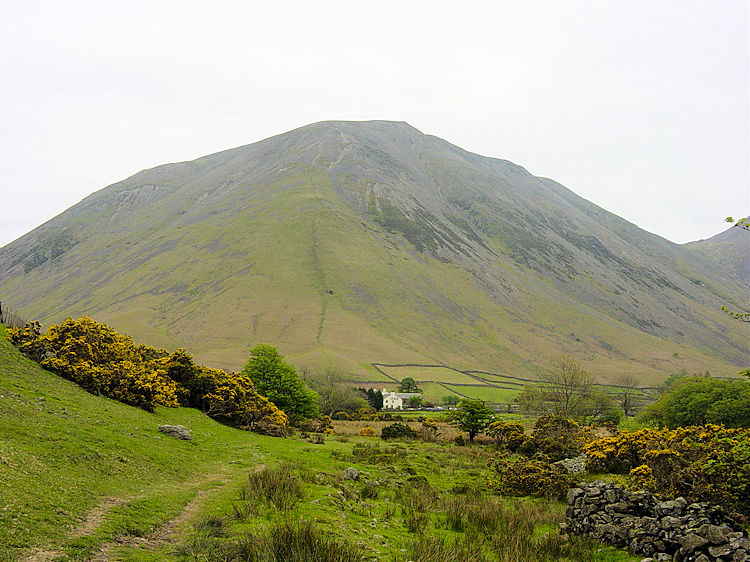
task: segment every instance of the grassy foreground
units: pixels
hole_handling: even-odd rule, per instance
[[[552,501],[504,499],[490,493],[485,486],[490,452],[480,447],[460,447],[427,443],[385,444],[377,438],[330,436],[321,444],[299,438],[283,439],[261,436],[222,426],[195,410],[159,408],[155,415],[88,393],[22,357],[6,340],[0,327],[0,560],[22,560],[32,556],[39,560],[316,560],[632,560],[626,554],[586,541],[565,541],[556,536],[556,525],[563,517],[564,505]],[[161,424],[183,424],[192,431],[193,441],[180,441],[160,434],[156,428]],[[345,479],[343,473],[349,466],[358,469],[360,480]]]

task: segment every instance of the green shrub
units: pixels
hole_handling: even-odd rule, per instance
[[[664,394],[655,402],[649,405],[642,415],[642,419],[672,428],[682,427],[694,425],[719,424],[730,427],[750,428],[750,380],[739,379],[730,381],[705,377],[687,377],[678,380],[669,387],[669,391]]]
[[[524,458],[513,459],[508,456],[494,461],[493,466],[496,476],[488,478],[488,485],[503,495],[516,496],[534,496],[552,498],[563,498],[568,490],[575,482],[574,478],[562,467],[541,460]]]
[[[381,438],[385,440],[394,439],[416,439],[420,436],[416,431],[404,423],[397,422],[383,427],[381,431]]]

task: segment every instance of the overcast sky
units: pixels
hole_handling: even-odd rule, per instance
[[[580,195],[646,229],[679,243],[711,236],[725,228],[722,217],[750,212],[748,0],[563,0],[463,2],[316,2],[62,1],[0,0],[0,209],[0,247],[71,206],[90,193],[144,169],[164,163],[185,160],[255,141],[319,120],[400,119],[473,152],[510,160],[536,174],[556,179]]]

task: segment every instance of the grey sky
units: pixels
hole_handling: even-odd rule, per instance
[[[646,229],[678,242],[708,237],[723,229],[722,217],[749,213],[750,162],[748,1],[634,0],[443,2],[315,2],[61,1],[41,2],[0,0],[0,76],[0,139],[0,247],[47,220],[90,193],[150,166],[188,159],[259,140],[316,121],[331,119],[400,119],[473,152],[511,160],[535,174],[553,178],[584,197]]]

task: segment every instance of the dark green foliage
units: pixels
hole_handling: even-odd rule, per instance
[[[242,372],[252,380],[258,392],[265,396],[274,404],[286,413],[291,424],[295,425],[305,419],[313,417],[318,414],[317,401],[318,397],[315,392],[305,387],[303,382],[297,374],[293,366],[286,362],[274,346],[259,343],[250,350],[251,354]]]
[[[398,388],[398,392],[403,393],[417,393],[421,392],[417,385],[416,381],[412,377],[407,377],[402,379],[400,384]]]
[[[417,439],[419,436],[418,432],[404,423],[397,422],[383,427],[381,431],[381,438],[385,440],[394,439]]]
[[[720,424],[730,427],[750,428],[750,381],[744,380],[727,381],[708,377],[686,377],[675,381],[657,401],[647,407],[643,414],[644,420],[671,428],[694,425],[703,425],[707,423]]]
[[[459,402],[456,410],[449,411],[445,415],[446,421],[459,429],[468,433],[470,443],[475,436],[485,431],[493,420],[494,416],[494,411],[482,400],[476,400],[464,399]]]
[[[378,411],[383,408],[383,396],[381,390],[375,390],[371,388],[364,390],[366,389],[359,388],[360,392],[362,392],[371,407]]]
[[[407,406],[410,408],[419,408],[422,404],[423,402],[421,397],[417,396],[413,396],[407,399]]]

